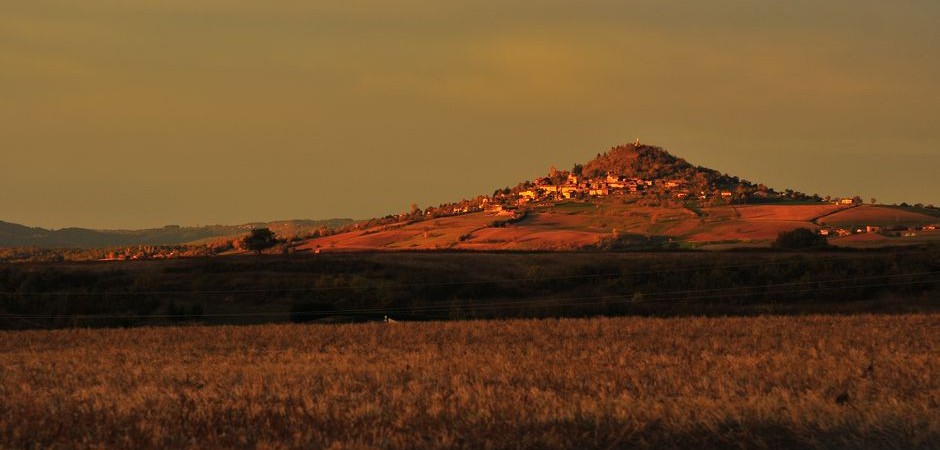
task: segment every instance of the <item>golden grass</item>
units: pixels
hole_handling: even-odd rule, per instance
[[[0,332],[0,448],[792,448],[935,448],[940,440],[940,315],[891,316],[551,320],[310,326],[294,325]]]

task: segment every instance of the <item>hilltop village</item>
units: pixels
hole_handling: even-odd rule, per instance
[[[518,205],[546,200],[581,199],[591,197],[600,197],[615,195],[649,196],[659,198],[674,198],[678,200],[695,199],[706,201],[712,198],[719,198],[727,204],[735,200],[735,193],[730,190],[716,190],[712,191],[696,190],[684,179],[660,179],[652,180],[618,174],[607,173],[602,177],[589,178],[569,172],[561,173],[552,168],[552,173],[547,177],[538,178],[533,183],[527,183],[519,190],[510,192],[512,198]],[[564,182],[559,184],[555,181],[560,177],[564,177]],[[737,200],[742,200],[743,192],[738,192]]]
[[[700,185],[682,178],[648,179],[626,175],[608,173],[600,177],[587,177],[570,172],[562,172],[552,168],[550,175],[525,182],[513,188],[499,189],[490,196],[480,196],[469,200],[427,208],[423,214],[433,217],[483,211],[506,215],[522,206],[545,206],[552,202],[572,199],[579,200],[608,197],[631,197],[642,204],[653,206],[667,205],[714,206],[731,204],[762,203],[785,201],[806,201],[827,202],[845,205],[862,204],[862,198],[831,198],[805,194],[790,190],[780,193],[760,185],[754,186],[746,182],[728,183],[726,187]],[[398,217],[405,217],[413,214],[403,213]]]
[[[641,205],[654,206],[688,206],[699,207],[735,204],[792,201],[840,202],[844,204],[862,203],[860,198],[842,199],[823,198],[817,195],[808,195],[788,189],[782,192],[704,167],[691,165],[683,159],[675,157],[661,148],[636,143],[615,147],[585,164],[575,164],[569,172],[552,167],[546,176],[523,182],[511,188],[498,189],[490,196],[479,196],[473,199],[431,207],[423,211],[425,216],[435,217],[483,211],[507,216],[520,207],[546,205],[552,202],[572,199],[579,200],[617,196],[632,198]],[[415,217],[417,210],[414,206],[411,212],[400,214],[397,218]]]

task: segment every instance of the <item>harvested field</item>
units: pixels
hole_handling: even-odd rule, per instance
[[[792,317],[649,319],[642,318],[299,326],[288,325],[0,332],[0,448],[379,448],[402,449],[475,448],[781,448],[928,449],[940,442],[940,315],[869,316],[814,316]]]
[[[801,227],[811,229],[817,229],[816,225],[810,222],[790,221],[755,220],[751,221],[735,220],[736,221],[719,222],[707,224],[686,237],[689,242],[710,242],[730,240],[769,241],[776,239],[780,232],[789,231]]]
[[[925,225],[939,222],[937,217],[896,208],[866,205],[844,210],[820,219],[819,222],[831,226],[862,226],[866,225],[883,226],[889,226],[901,224],[906,225]]]
[[[363,231],[356,231],[308,240],[298,247],[298,250],[305,251],[319,249],[328,251],[345,250],[390,250],[399,249],[431,250],[451,247],[457,244],[461,236],[485,227],[492,223],[497,217],[481,213],[472,213],[458,216],[427,220],[404,225],[379,226]]]
[[[812,221],[818,217],[836,212],[844,208],[843,206],[828,204],[821,204],[819,205],[743,205],[734,207],[738,214],[740,219],[747,220],[793,221],[801,221],[808,222]]]
[[[574,249],[597,242],[601,235],[596,233],[566,230],[562,229],[554,230],[531,227],[514,226],[506,228],[489,228],[475,232],[468,241],[461,243],[460,248],[485,249]]]
[[[724,221],[737,219],[738,215],[734,207],[728,206],[719,206],[721,207],[706,208],[702,210],[707,221]]]

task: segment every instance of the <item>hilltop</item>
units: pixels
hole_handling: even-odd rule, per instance
[[[736,186],[755,188],[751,183],[706,167],[692,165],[683,159],[672,155],[662,148],[637,144],[617,146],[602,154],[598,154],[594,159],[584,164],[579,171],[577,163],[572,171],[577,175],[596,180],[612,175],[622,179],[677,181],[690,188],[698,188],[702,190],[709,190],[717,188],[732,188]]]

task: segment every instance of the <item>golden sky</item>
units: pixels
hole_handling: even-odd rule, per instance
[[[124,228],[334,217],[368,218],[477,195],[544,174],[551,164],[563,169],[637,137],[691,161],[776,187],[836,196],[857,194],[884,202],[940,203],[940,26],[940,2],[933,0],[889,1],[719,0],[703,1],[367,0],[352,2],[297,0],[4,0],[0,28],[0,219],[34,226]]]

